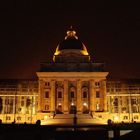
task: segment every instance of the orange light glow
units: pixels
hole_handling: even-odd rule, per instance
[[[114,116],[114,122],[117,122],[115,123],[119,122],[119,117],[118,116]]]
[[[57,47],[55,52],[54,55],[59,55],[60,53],[61,52],[57,49],[59,48]]]
[[[89,55],[87,51],[83,50],[81,50],[81,53],[84,55]]]

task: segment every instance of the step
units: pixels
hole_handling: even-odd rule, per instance
[[[56,114],[54,118],[55,119],[62,119],[73,118],[74,116],[74,114]]]
[[[55,119],[65,119],[69,118],[72,119],[75,115],[73,114],[56,114],[54,118]],[[92,119],[92,116],[88,114],[76,114],[76,116],[78,119]]]

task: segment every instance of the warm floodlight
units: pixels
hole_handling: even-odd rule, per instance
[[[74,103],[72,101],[71,105],[74,106]]]
[[[83,106],[87,106],[87,103],[83,103]]]
[[[119,117],[118,116],[114,116],[114,122],[118,122],[119,121]]]

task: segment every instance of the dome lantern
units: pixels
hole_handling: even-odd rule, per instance
[[[73,38],[78,39],[78,37],[76,35],[76,31],[72,29],[74,28],[71,26],[70,27],[70,28],[67,32],[67,37],[66,35],[65,40],[68,38]]]
[[[84,61],[86,57],[87,58],[89,62],[90,58],[90,57],[87,50],[86,46],[80,41],[76,35],[76,31],[74,29],[73,31],[72,25],[68,31],[67,30],[67,35],[66,35],[64,40],[58,44],[58,45],[54,54],[53,59],[56,63],[56,58],[61,59],[61,60],[65,58],[65,59],[69,60],[68,59],[70,60],[70,57],[74,57],[75,58],[79,61],[79,58],[82,59],[84,58]]]

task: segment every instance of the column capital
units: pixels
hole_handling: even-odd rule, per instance
[[[79,79],[76,81],[78,86],[80,86],[82,82],[81,79]]]
[[[94,80],[90,80],[90,87],[92,87],[90,88],[95,87],[95,81]]]
[[[51,82],[56,81],[56,79],[52,79],[50,80]]]
[[[54,85],[56,81],[55,80],[51,80],[51,84]]]
[[[64,79],[63,82],[68,82],[68,79]]]

